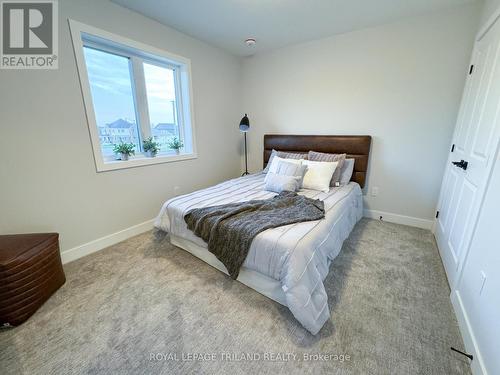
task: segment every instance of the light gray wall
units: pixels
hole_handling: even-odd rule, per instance
[[[489,18],[493,16],[494,12],[498,10],[500,7],[500,0],[486,0],[484,3],[483,11],[482,12],[480,24],[483,25],[489,20]]]
[[[236,125],[240,117],[240,101],[241,61],[224,52],[107,1],[90,1],[64,0],[59,2],[59,69],[55,71],[14,71],[0,70],[0,115],[1,119],[0,154],[0,233],[55,231],[60,233],[62,250],[76,246],[154,218],[165,200],[173,196],[174,186],[180,186],[179,192],[188,192],[240,175],[239,147],[241,138]],[[195,118],[197,135],[198,159],[101,173],[96,172],[67,20],[69,18],[184,56],[191,59]]]
[[[373,140],[367,187],[379,187],[378,197],[365,196],[366,208],[426,219],[433,218],[444,167],[478,23],[481,3],[381,26],[348,33],[290,47],[245,59],[243,66],[243,109],[249,114],[251,122],[250,143],[250,169],[255,171],[262,167],[262,141],[264,133],[313,134],[367,134],[373,136]]]
[[[261,166],[263,133],[344,134],[364,133],[375,136],[368,184],[380,187],[380,196],[366,199],[368,208],[427,218],[432,215],[461,92],[479,12],[477,6],[464,7],[451,12],[418,18],[307,43],[248,59],[244,62],[224,52],[107,1],[59,1],[59,69],[55,71],[0,71],[0,108],[1,118],[0,157],[0,233],[55,231],[61,233],[61,248],[65,250],[154,218],[164,200],[174,195],[174,186],[180,186],[179,193],[192,191],[240,174],[241,135],[235,125],[241,116],[242,103],[251,116],[250,151],[250,168],[256,170]],[[96,174],[75,62],[67,22],[68,17],[189,58],[192,62],[194,105],[199,159]]]

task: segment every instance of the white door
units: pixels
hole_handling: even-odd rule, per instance
[[[477,218],[480,203],[484,194],[485,183],[492,161],[494,133],[499,114],[500,94],[500,22],[497,21],[475,45],[471,68],[467,80],[455,131],[452,148],[447,164],[438,206],[438,213],[435,234],[450,286],[454,285],[470,240],[472,230]]]

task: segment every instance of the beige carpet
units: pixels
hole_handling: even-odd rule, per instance
[[[278,373],[317,374],[455,374],[470,373],[466,359],[450,351],[449,346],[463,347],[449,298],[449,289],[432,235],[429,231],[364,219],[356,227],[335,261],[325,282],[329,295],[331,318],[317,336],[312,336],[299,325],[287,309],[228,277],[184,251],[170,245],[167,236],[157,232],[146,233],[65,266],[67,282],[33,317],[20,327],[0,331],[0,373],[5,374],[157,374],[199,373],[204,374],[273,374]],[[205,355],[202,361],[195,355]]]

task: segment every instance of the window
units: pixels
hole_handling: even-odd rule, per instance
[[[145,63],[144,64],[144,74],[146,89],[146,95],[148,103],[148,109],[150,118],[151,132],[154,138],[160,145],[160,152],[168,152],[168,143],[171,137],[177,137],[181,140],[183,137],[180,133],[178,121],[175,82],[175,71],[171,68]]]
[[[84,47],[85,59],[97,126],[99,133],[99,142],[103,158],[107,160],[114,160],[113,144],[124,143],[133,143],[136,150],[140,150],[141,145],[137,120],[129,58],[88,47]]]
[[[194,126],[192,119],[190,72],[190,64],[189,60],[149,46],[70,20],[70,25],[86,111],[97,171],[102,171],[195,158]],[[121,144],[132,144],[135,153],[126,160],[120,160],[120,155],[114,153],[114,147]],[[159,150],[155,157],[144,151],[143,141],[150,138],[158,144]],[[182,146],[179,150],[171,147],[174,139],[179,140]]]

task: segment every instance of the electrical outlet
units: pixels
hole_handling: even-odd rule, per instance
[[[379,188],[377,187],[372,187],[371,190],[371,194],[374,198],[375,197],[377,196],[379,192]]]
[[[180,192],[180,187],[178,186],[174,186],[173,189],[174,195],[178,195]]]

